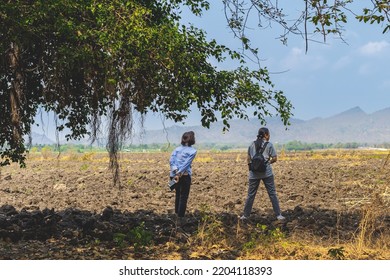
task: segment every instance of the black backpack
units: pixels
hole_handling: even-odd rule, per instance
[[[256,153],[251,160],[250,164],[249,165],[249,170],[257,172],[265,172],[268,160],[265,160],[263,153],[268,143],[269,142],[265,142],[262,148],[260,144],[259,147],[256,148]]]

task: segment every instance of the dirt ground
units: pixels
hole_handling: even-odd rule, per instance
[[[127,233],[135,229],[151,232],[155,246],[177,243],[185,244],[189,237],[197,234],[202,217],[207,213],[220,217],[226,227],[234,228],[238,221],[238,216],[242,214],[247,190],[247,170],[245,151],[231,152],[199,152],[193,164],[193,178],[187,210],[187,219],[179,235],[173,210],[175,193],[168,191],[169,153],[122,153],[121,158],[121,172],[120,187],[112,185],[112,173],[108,168],[108,158],[106,153],[64,154],[57,159],[55,154],[44,157],[38,153],[30,156],[25,169],[21,169],[16,165],[2,167],[0,178],[0,259],[120,259],[124,258],[165,259],[170,257],[160,252],[146,252],[129,255],[119,248],[118,233]],[[259,189],[254,205],[250,223],[281,227],[286,236],[311,236],[320,240],[347,241],[357,236],[366,212],[375,217],[371,220],[372,238],[389,234],[390,222],[390,184],[390,165],[387,161],[387,153],[356,151],[333,151],[286,153],[280,154],[278,162],[273,166],[277,191],[285,221],[279,225],[272,212],[272,206],[262,184]],[[215,258],[234,259],[240,255],[238,251]],[[189,255],[183,254],[181,259],[190,259]]]

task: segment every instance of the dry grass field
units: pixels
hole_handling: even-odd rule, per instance
[[[21,169],[16,165],[1,167],[0,174],[0,259],[300,259],[390,259],[390,163],[388,151],[366,150],[328,150],[308,152],[280,152],[278,162],[273,165],[278,196],[286,221],[278,222],[273,215],[271,205],[263,185],[259,188],[250,222],[241,223],[238,218],[243,209],[247,190],[247,169],[245,151],[225,152],[199,152],[193,164],[193,178],[188,205],[187,221],[178,227],[173,210],[175,194],[167,190],[170,153],[121,153],[121,175],[120,186],[113,186],[106,153],[64,153],[59,156],[49,151],[30,153],[26,169]]]

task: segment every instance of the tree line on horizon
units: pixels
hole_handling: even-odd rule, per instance
[[[294,140],[286,143],[273,143],[277,151],[311,151],[316,150],[339,149],[352,149],[367,148],[390,149],[390,142],[377,144],[359,143],[355,142],[341,143],[308,143]],[[90,152],[106,152],[106,148],[102,146],[79,144],[65,144],[61,145],[53,144],[51,145],[43,144],[32,145],[28,152],[41,152],[42,150],[50,150],[54,152],[62,152],[60,153],[73,152],[81,153]],[[157,143],[148,144],[125,145],[119,150],[122,152],[170,152],[175,148],[173,145]],[[246,149],[246,145],[238,143],[237,144],[231,143],[203,143],[197,144],[197,148],[201,150],[225,152]]]

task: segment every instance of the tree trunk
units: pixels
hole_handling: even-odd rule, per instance
[[[23,77],[20,65],[20,50],[19,46],[15,43],[11,43],[8,55],[9,57],[9,66],[12,73],[12,76],[10,92],[10,107],[12,132],[13,136],[13,140],[10,146],[18,146],[22,138],[23,132],[22,134],[21,111],[22,105],[24,97],[23,88]]]

